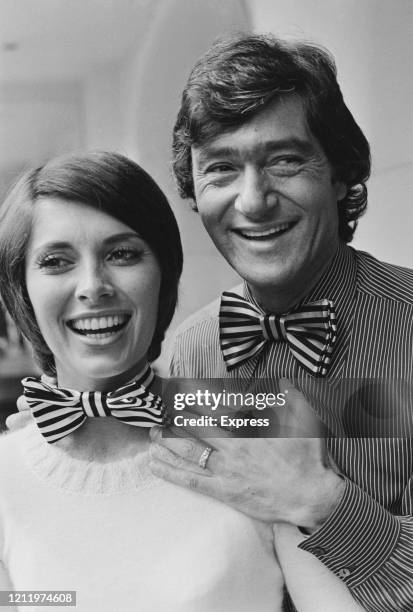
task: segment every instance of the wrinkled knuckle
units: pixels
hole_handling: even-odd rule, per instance
[[[246,500],[251,499],[255,496],[256,492],[249,486],[242,486],[234,486],[228,489],[227,494],[228,503],[234,505],[238,505],[243,504]]]
[[[159,443],[153,442],[152,442],[149,447],[149,454],[151,458],[158,458],[162,456],[163,447],[158,444]]]
[[[163,465],[159,461],[153,460],[150,464],[150,468],[153,473],[160,478],[164,478],[165,474],[165,469]]]
[[[232,505],[236,505],[240,503],[244,500],[244,496],[241,492],[237,491],[232,491],[227,492],[227,502]]]
[[[186,463],[184,459],[183,458],[172,453],[170,453],[170,462],[176,467],[180,468],[184,467]]]
[[[194,490],[196,490],[198,487],[198,482],[196,478],[192,477],[190,477],[188,483],[188,485],[189,489]]]

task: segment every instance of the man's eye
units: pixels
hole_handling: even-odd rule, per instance
[[[138,250],[132,248],[126,247],[119,247],[110,252],[108,259],[111,261],[122,263],[127,262],[134,262],[138,260],[141,254]]]
[[[281,176],[293,176],[301,170],[302,164],[302,159],[296,156],[288,156],[278,157],[274,159],[269,161],[268,166],[271,171]]]
[[[277,158],[271,161],[271,165],[286,166],[293,165],[297,165],[301,163],[301,159],[299,157],[293,156],[283,156],[285,157]]]
[[[216,163],[209,166],[206,168],[207,173],[223,173],[230,172],[234,170],[234,168],[231,164],[223,162],[219,162],[221,163]]]

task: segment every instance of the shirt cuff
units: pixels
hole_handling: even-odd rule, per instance
[[[382,566],[387,561],[397,544],[400,534],[400,523],[395,516],[388,512],[352,481],[345,479],[346,485],[344,493],[338,505],[330,516],[322,526],[299,544],[299,548],[311,553],[316,557],[351,588],[355,588],[366,580]]]

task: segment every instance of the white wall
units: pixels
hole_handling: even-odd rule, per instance
[[[83,85],[84,149],[117,149],[121,143],[122,108],[120,102],[120,74],[123,62],[117,62],[94,70],[87,75],[83,81]]]

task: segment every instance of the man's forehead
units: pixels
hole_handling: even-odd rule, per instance
[[[231,145],[219,140],[207,144],[203,146],[192,148],[193,153],[200,163],[214,157],[235,157],[238,155],[246,155],[257,156],[279,151],[289,151],[299,153],[303,155],[310,155],[314,153],[315,149],[314,143],[307,139],[302,139],[295,137],[290,138],[274,139],[269,138],[250,144],[246,142],[239,141]]]
[[[201,144],[192,146],[193,156],[201,160],[217,155],[235,155],[243,152],[260,153],[280,149],[293,149],[304,154],[309,153],[319,148],[318,141],[308,127],[302,103],[296,98],[289,97],[286,101],[274,101],[240,125],[229,129],[223,129],[221,133],[209,139]]]

